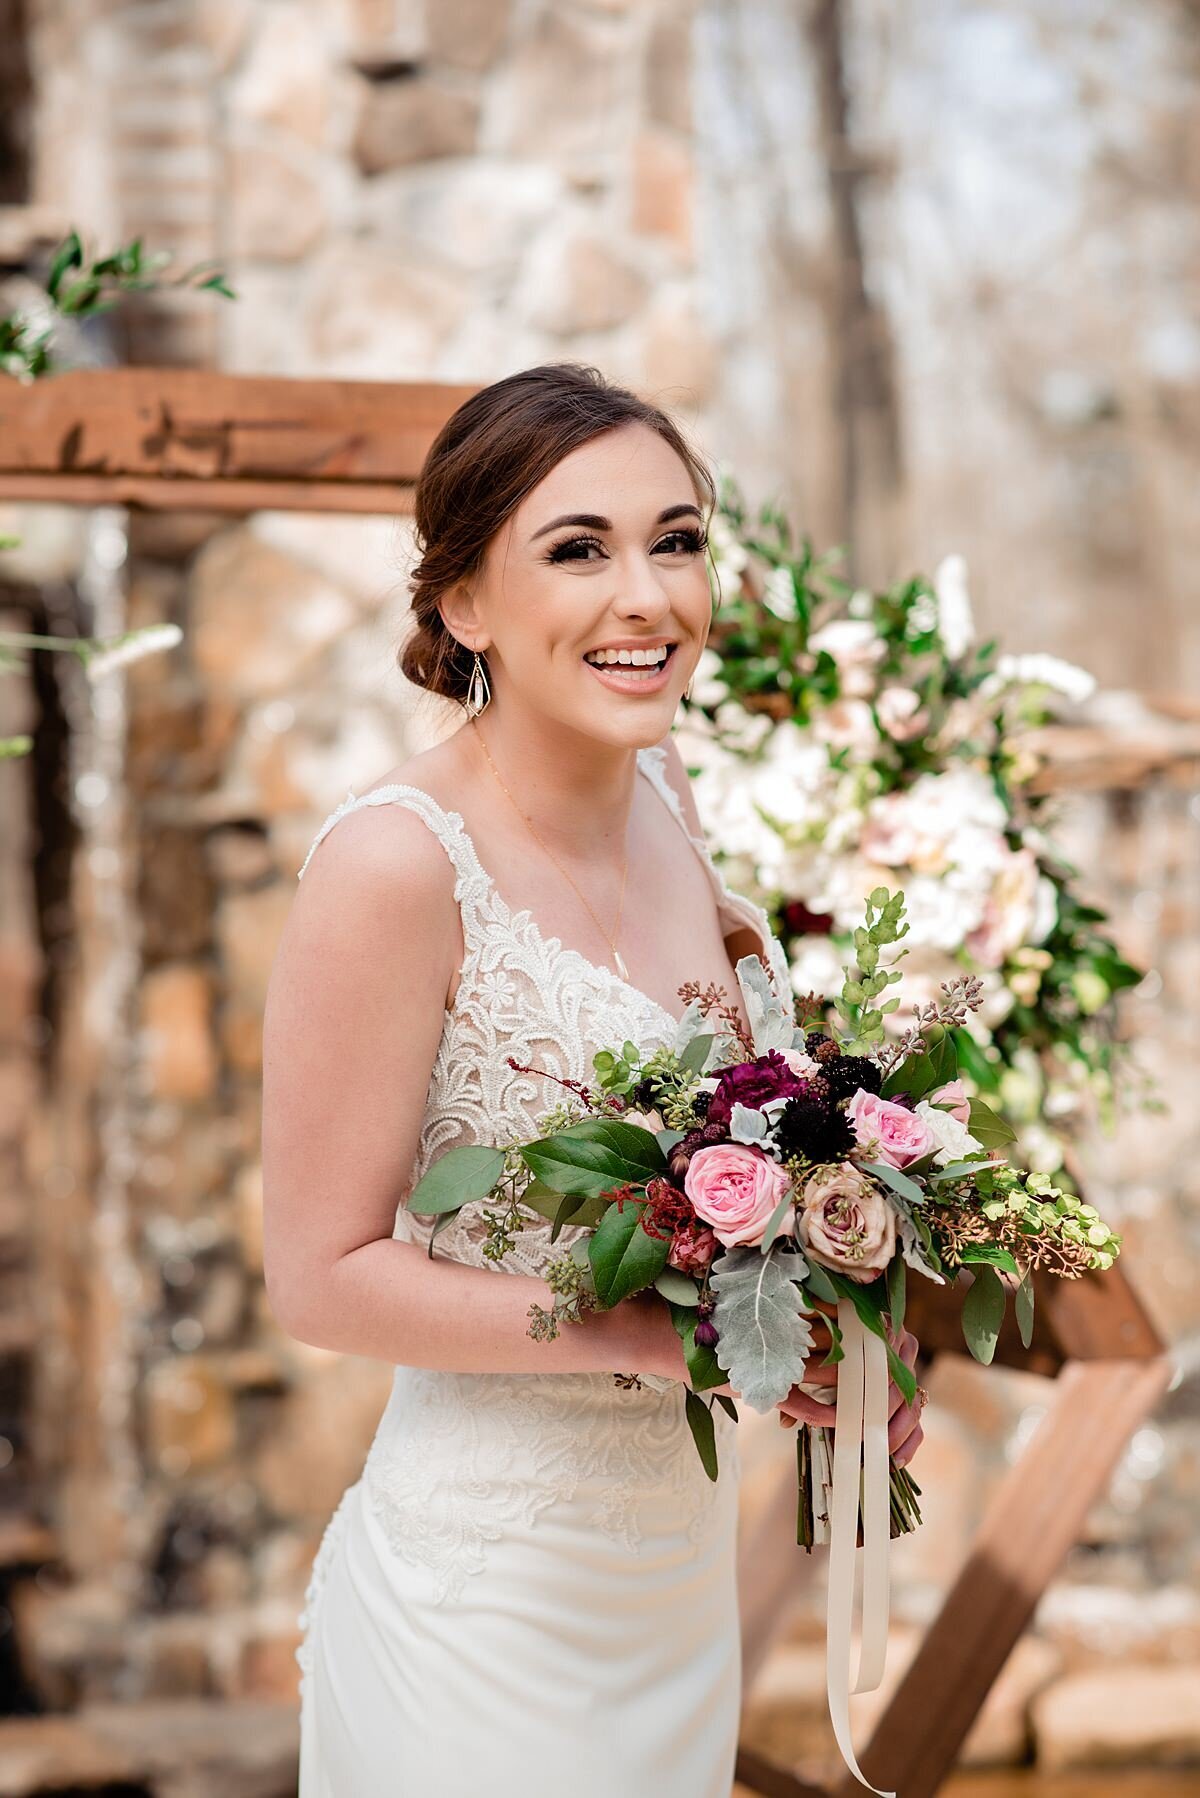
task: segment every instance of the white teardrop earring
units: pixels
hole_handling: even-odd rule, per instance
[[[466,704],[467,713],[470,718],[477,717],[490,701],[491,697],[490,684],[487,679],[486,666],[479,653],[475,652],[473,669],[469,686]]]

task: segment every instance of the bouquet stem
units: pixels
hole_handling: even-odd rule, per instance
[[[821,1426],[797,1424],[797,1472],[798,1478],[797,1543],[807,1551],[829,1540],[833,1444],[832,1432]],[[922,1521],[917,1501],[921,1490],[905,1467],[898,1467],[893,1459],[889,1458],[890,1512],[890,1538],[895,1538],[916,1529]],[[858,1541],[862,1541],[861,1478]]]

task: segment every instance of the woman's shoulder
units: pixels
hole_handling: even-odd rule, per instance
[[[319,890],[330,905],[419,905],[453,888],[456,831],[451,800],[453,789],[439,744],[396,763],[365,786],[351,790],[320,827],[299,870],[306,888]]]

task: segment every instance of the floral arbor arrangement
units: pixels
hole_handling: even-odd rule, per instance
[[[709,533],[716,614],[678,733],[709,839],[732,881],[761,899],[787,948],[797,993],[829,991],[847,956],[866,895],[882,884],[904,887],[910,928],[899,1010],[884,1021],[896,1033],[947,984],[974,975],[982,984],[982,1003],[953,1034],[959,1068],[974,1093],[985,1096],[1017,1131],[1023,1163],[1075,1190],[1064,1163],[1071,1137],[1094,1115],[1110,1128],[1117,1106],[1141,1077],[1117,1031],[1116,995],[1143,977],[1113,946],[1102,911],[1082,898],[1077,872],[1054,845],[1052,798],[1038,783],[1044,767],[1034,733],[1095,689],[1089,673],[1050,654],[1001,654],[995,641],[976,643],[963,558],[946,557],[930,582],[918,574],[878,593],[852,585],[770,504],[753,520],[731,476],[723,473]]]

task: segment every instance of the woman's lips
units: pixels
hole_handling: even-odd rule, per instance
[[[595,677],[612,690],[627,694],[648,694],[657,693],[666,685],[675,649],[674,645],[659,669],[651,674],[644,673],[630,679],[630,668],[612,664],[601,667],[584,660],[584,665]]]

